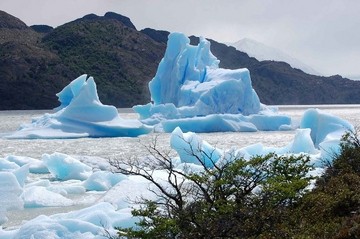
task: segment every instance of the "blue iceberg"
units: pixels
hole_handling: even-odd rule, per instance
[[[48,113],[36,119],[30,124],[23,125],[19,130],[7,136],[7,138],[68,138],[91,137],[135,137],[140,135],[149,133],[153,127],[146,126],[137,120],[121,119],[115,106],[104,105],[99,101],[95,82],[92,76],[87,79],[87,75],[82,75],[73,81],[60,92],[57,95],[61,105],[55,109],[56,113]]]
[[[290,129],[291,121],[289,117],[277,114],[276,109],[261,104],[258,96],[252,87],[250,75],[248,69],[240,69],[232,70],[219,68],[219,60],[210,52],[210,42],[200,37],[200,43],[196,46],[190,45],[190,39],[181,33],[171,33],[169,37],[166,52],[158,67],[156,75],[148,84],[152,99],[152,103],[132,107],[140,116],[142,122],[149,125],[156,125],[156,129],[160,131],[171,132],[179,125],[183,131],[199,132],[277,130]]]
[[[304,114],[301,120],[300,124],[300,128],[307,128],[311,129],[310,136],[315,146],[320,149],[322,156],[323,160],[332,160],[334,155],[338,154],[340,151],[340,141],[345,132],[355,132],[355,128],[352,124],[345,120],[322,111],[318,109],[308,109]]]
[[[329,114],[318,109],[307,109],[301,119],[300,128],[296,130],[295,135],[293,140],[283,147],[267,147],[259,143],[254,144],[238,149],[233,148],[229,150],[222,150],[214,147],[207,142],[203,140],[196,134],[192,132],[185,133],[178,127],[172,132],[170,140],[171,147],[177,152],[181,163],[195,165],[194,170],[197,170],[197,166],[201,165],[208,168],[212,168],[216,165],[242,157],[246,159],[259,155],[265,155],[269,153],[275,153],[279,155],[296,154],[305,154],[311,156],[311,163],[316,168],[323,169],[325,161],[331,162],[336,154],[340,152],[340,145],[342,136],[347,132],[354,131],[354,126],[347,121],[336,116]]]

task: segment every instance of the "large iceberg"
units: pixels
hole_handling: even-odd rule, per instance
[[[240,69],[232,70],[219,68],[219,60],[210,52],[210,42],[201,37],[198,46],[189,45],[190,39],[181,33],[171,33],[169,37],[166,52],[158,67],[156,75],[149,83],[149,87],[152,99],[152,104],[133,106],[134,110],[138,113],[143,123],[157,126],[156,129],[160,131],[171,132],[179,125],[183,131],[201,132],[230,131],[282,130],[290,128],[291,121],[289,117],[277,114],[276,109],[261,104],[258,96],[252,87],[250,75],[248,69]]]
[[[91,137],[120,137],[124,136],[131,137],[135,137],[139,135],[149,133],[153,128],[143,125],[140,121],[136,120],[122,119],[119,115],[117,110],[114,106],[104,105],[100,102],[93,77],[87,77],[87,75],[83,75],[74,80],[59,93],[57,95],[61,105],[55,109],[55,113],[48,113],[36,119],[30,124],[23,125],[19,130],[7,136],[7,138],[68,138]]]

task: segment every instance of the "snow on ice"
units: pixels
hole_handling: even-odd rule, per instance
[[[23,125],[19,130],[7,136],[7,138],[26,138],[30,139],[37,138],[68,138],[91,137],[134,137],[151,132],[152,128],[144,125],[137,120],[121,119],[115,106],[103,105],[99,100],[94,79],[91,77],[87,78],[87,75],[82,75],[73,81],[60,92],[57,95],[61,104],[58,108],[55,109],[56,112],[51,114],[48,113],[36,119],[30,124]]]

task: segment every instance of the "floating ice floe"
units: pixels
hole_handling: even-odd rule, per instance
[[[252,87],[250,75],[248,69],[241,69],[233,70],[218,68],[219,60],[210,52],[210,42],[201,37],[198,46],[192,46],[188,37],[180,33],[173,33],[169,35],[166,52],[158,67],[155,77],[150,81],[149,86],[151,97],[153,102],[146,105],[140,105],[132,107],[140,116],[143,123],[150,125],[156,125],[156,130],[160,131],[171,132],[178,126],[185,132],[190,131],[195,132],[240,131],[275,130],[286,130],[291,128],[291,118],[278,114],[276,109],[261,104],[258,96]]]
[[[95,191],[106,191],[108,190],[121,181],[127,178],[127,176],[121,174],[109,172],[107,171],[97,171],[92,174],[83,184],[86,189],[86,190]]]
[[[24,203],[21,197],[23,192],[23,188],[27,174],[26,170],[28,170],[27,166],[23,166],[23,168],[19,168],[15,170],[11,171],[4,171],[0,168],[0,225],[4,223],[8,220],[6,216],[6,211],[16,210],[20,210],[24,207]]]
[[[134,137],[148,133],[153,129],[151,127],[143,125],[140,121],[136,120],[122,119],[119,115],[117,110],[114,106],[104,105],[99,100],[94,79],[91,77],[87,78],[87,75],[82,75],[73,81],[60,92],[57,95],[61,105],[55,109],[56,113],[48,113],[38,118],[34,119],[32,123],[23,125],[19,130],[6,136],[8,138],[26,138],[30,139],[39,138],[68,138],[91,137]]]
[[[56,179],[61,180],[68,180],[72,179],[83,180],[87,179],[92,173],[92,168],[76,159],[68,155],[60,153],[55,153],[50,155],[45,153],[42,157],[43,162],[50,172]]]
[[[353,125],[342,119],[317,109],[309,109],[304,114],[301,120],[300,127],[296,132],[293,140],[288,144],[282,147],[267,147],[260,143],[253,144],[239,149],[221,150],[212,146],[207,142],[201,139],[199,136],[192,132],[185,133],[178,127],[172,133],[170,141],[171,147],[176,150],[179,156],[181,163],[194,164],[194,171],[198,171],[198,165],[203,165],[210,168],[223,160],[233,160],[240,157],[248,159],[254,156],[261,155],[265,155],[269,153],[275,153],[280,155],[289,154],[304,154],[311,155],[312,159],[311,163],[316,167],[323,167],[324,160],[331,161],[334,155],[339,153],[341,136],[347,132],[354,131]]]

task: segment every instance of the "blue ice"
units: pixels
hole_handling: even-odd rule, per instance
[[[146,105],[133,106],[134,110],[138,113],[143,123],[150,125],[156,125],[155,129],[159,131],[171,132],[178,126],[184,131],[200,132],[231,131],[283,130],[290,129],[291,120],[288,116],[280,115],[274,109],[261,104],[258,96],[252,86],[249,70],[245,69],[232,70],[219,68],[219,60],[210,52],[210,42],[201,37],[199,44],[195,46],[190,44],[189,38],[180,33],[173,33],[169,35],[166,52],[158,67],[155,77],[150,81],[149,86],[152,102]]]

